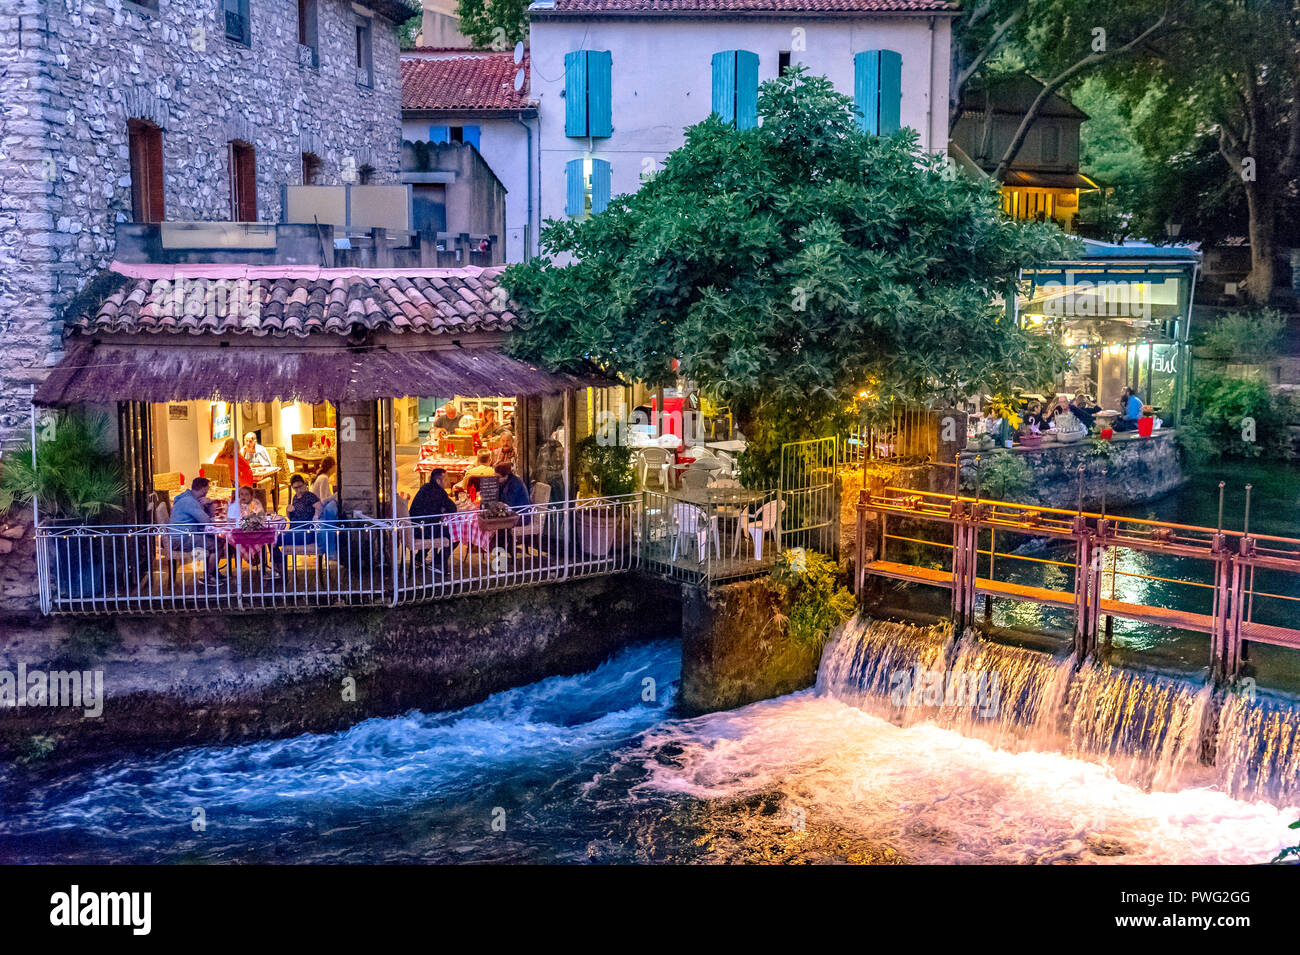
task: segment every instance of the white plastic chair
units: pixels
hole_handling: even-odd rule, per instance
[[[761,561],[763,557],[763,538],[771,533],[775,544],[775,533],[779,516],[785,508],[785,502],[772,500],[764,504],[756,515],[745,513],[737,523],[737,532],[733,546],[733,557],[738,552],[740,540],[744,534],[749,534],[753,541],[755,561]]]
[[[718,535],[716,519],[709,518],[699,506],[683,501],[675,501],[672,506],[673,519],[676,530],[673,539],[671,559],[676,562],[682,538],[688,538],[694,541],[697,562],[703,562],[710,537],[713,541],[715,554],[720,553],[720,543]]]
[[[655,447],[648,447],[640,449],[638,456],[642,487],[648,487],[648,479],[651,474],[657,475],[659,486],[666,489],[668,485],[668,470],[671,459],[670,453],[666,449]]]

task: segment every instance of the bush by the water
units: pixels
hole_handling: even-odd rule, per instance
[[[975,475],[963,475],[963,490],[973,492],[977,486],[981,497],[1013,502],[1017,502],[1033,488],[1033,471],[1020,454],[1010,453],[993,453],[984,457],[979,463],[977,470],[978,483]]]
[[[1296,412],[1294,398],[1276,392],[1261,375],[1236,375],[1218,371],[1196,376],[1191,392],[1190,411],[1177,431],[1178,444],[1192,461],[1230,457],[1253,458],[1267,452],[1270,457],[1291,458],[1289,425]]]
[[[782,552],[772,573],[772,585],[783,605],[787,607],[787,632],[795,642],[818,645],[825,643],[833,631],[853,615],[855,603],[852,593],[844,586],[838,565],[831,559],[814,551],[798,548],[793,548]]]

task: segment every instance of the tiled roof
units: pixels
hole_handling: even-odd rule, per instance
[[[94,309],[69,319],[69,328],[82,333],[174,333],[301,337],[319,333],[348,334],[355,325],[368,330],[434,335],[508,331],[517,321],[517,307],[496,283],[504,267],[412,270],[354,270],[290,266],[244,267],[220,266],[126,266],[115,263],[114,270],[127,276],[125,284]]]
[[[522,109],[531,105],[528,100],[528,56],[524,57],[522,64],[515,64],[513,51],[459,51],[425,55],[403,55],[401,60],[402,108],[414,110],[491,109]],[[520,90],[515,90],[515,78],[521,69],[525,79]]]
[[[948,0],[555,0],[552,7],[534,8],[534,14],[599,13],[616,14],[647,13],[669,14],[784,13],[823,14],[934,13],[955,12],[958,6]]]

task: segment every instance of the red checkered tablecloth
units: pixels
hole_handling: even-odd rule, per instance
[[[486,550],[491,546],[492,534],[481,527],[478,520],[478,508],[458,511],[455,515],[450,515],[444,519],[452,541],[463,543]]]

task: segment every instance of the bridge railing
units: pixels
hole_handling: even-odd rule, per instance
[[[1188,525],[889,487],[878,493],[862,492],[858,510],[857,584],[870,574],[945,587],[952,591],[954,620],[972,623],[976,599],[1003,597],[1074,609],[1076,650],[1086,654],[1096,649],[1098,621],[1117,617],[1208,633],[1215,674],[1237,674],[1247,642],[1261,642],[1300,650],[1300,630],[1286,625],[1300,601],[1284,583],[1268,587],[1267,580],[1300,579],[1300,539]],[[1121,582],[1153,584],[1190,595],[1170,607],[1149,603],[1149,587],[1121,587]],[[1027,582],[1013,569],[1028,564],[1047,565],[1061,572],[1049,587]],[[1071,555],[1023,552],[1025,540],[1034,538],[1071,548]],[[873,547],[867,547],[868,515],[874,515]],[[1257,614],[1261,607],[1273,607],[1272,624]],[[1190,561],[1202,567],[1191,575],[1177,565]],[[1142,565],[1138,553],[1156,557],[1157,566]],[[1173,561],[1168,572],[1161,572],[1161,560]]]

